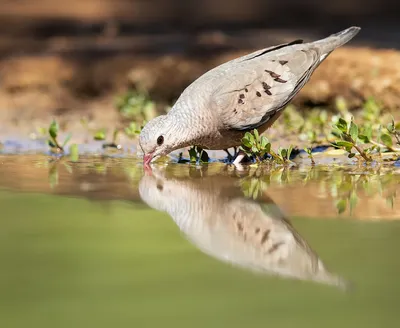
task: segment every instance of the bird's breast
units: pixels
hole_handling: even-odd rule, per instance
[[[205,149],[216,150],[227,149],[232,147],[236,147],[241,145],[241,141],[244,135],[244,131],[225,130],[220,131],[214,131],[209,134],[203,136],[196,141],[196,145],[200,146]]]

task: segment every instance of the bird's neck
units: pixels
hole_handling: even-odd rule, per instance
[[[207,107],[203,106],[201,111],[196,107],[189,101],[178,101],[168,114],[175,130],[174,133],[180,136],[184,147],[198,144],[203,139],[212,132],[214,128],[213,125],[214,119],[211,112],[207,110]],[[196,106],[200,105],[196,102]]]

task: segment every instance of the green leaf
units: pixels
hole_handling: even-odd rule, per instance
[[[253,132],[256,142],[257,141],[259,140],[259,134],[257,129],[254,129]]]
[[[189,152],[190,162],[195,163],[197,162],[197,152],[193,146],[192,148],[190,148],[188,152]]]
[[[264,150],[265,148],[269,142],[269,141],[266,137],[262,136],[261,137],[261,146]]]
[[[78,146],[77,144],[73,144],[69,147],[70,155],[70,160],[73,162],[77,162],[79,159],[79,153]]]
[[[393,209],[394,207],[394,198],[396,198],[392,195],[390,196],[386,199],[387,204],[391,207],[389,208]]]
[[[382,133],[381,138],[382,143],[387,147],[390,148],[393,146],[393,141],[391,136],[385,133]]]
[[[55,164],[49,171],[49,175],[48,176],[50,186],[53,190],[54,187],[58,185],[59,179],[58,172],[58,168]]]
[[[72,168],[67,162],[63,162],[64,167],[65,167],[68,172],[68,173],[72,174],[73,173],[73,169]]]
[[[349,201],[350,212],[352,213],[353,210],[356,206],[358,201],[358,197],[355,191],[352,191],[350,196]]]
[[[347,133],[347,123],[343,118],[339,118],[338,122],[336,123],[336,127],[343,133]]]
[[[44,136],[48,133],[47,132],[46,128],[42,127],[40,127],[37,129],[38,133],[42,136]]]
[[[336,140],[336,145],[341,147],[345,147],[346,149],[349,148],[351,149],[353,147],[353,143],[347,141],[339,140],[337,142]]]
[[[287,151],[287,158],[289,161],[292,151],[293,151],[293,147],[294,146],[290,145]]]
[[[48,131],[50,135],[53,139],[56,139],[58,134],[59,128],[59,127],[58,123],[54,120],[53,120],[49,127],[49,130]]]
[[[341,199],[336,202],[336,207],[338,211],[339,214],[342,214],[346,209],[347,205],[347,201],[345,199]]]
[[[368,125],[366,126],[365,126],[363,135],[364,134],[370,141],[372,138],[372,126]]]
[[[395,129],[398,131],[400,131],[400,122],[395,124]]]
[[[96,131],[93,137],[94,137],[94,140],[99,140],[97,141],[105,140],[106,137],[105,132],[104,130],[98,130],[100,131]]]
[[[70,134],[69,132],[68,135],[66,137],[62,146],[63,149],[70,140],[72,136],[71,132]]]
[[[391,133],[393,133],[395,130],[395,124],[393,120],[392,119],[391,123],[388,123],[386,129],[387,127],[387,130]]]
[[[242,141],[242,145],[245,146],[245,147],[250,149],[252,146],[249,140],[245,138],[243,138]]]
[[[370,138],[369,140],[368,136],[360,134],[359,136],[358,134],[358,138],[361,142],[365,143],[369,143],[370,142]]]
[[[252,144],[253,144],[255,140],[253,135],[249,132],[246,132],[245,136],[244,136],[246,139],[247,140]]]
[[[354,141],[356,141],[358,136],[358,128],[357,124],[356,124],[352,121],[351,120],[350,126],[349,133],[351,137]]]

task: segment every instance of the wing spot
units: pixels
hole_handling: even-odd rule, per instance
[[[244,94],[240,94],[239,97],[240,99],[244,99],[245,97],[245,95]]]
[[[268,254],[270,254],[277,250],[279,247],[280,246],[285,243],[281,242],[278,242],[274,244],[273,244],[271,248],[268,250]]]
[[[240,97],[238,100],[238,104],[244,104],[244,102]]]
[[[280,78],[281,75],[278,74],[269,70],[265,70],[265,72],[269,73],[270,75],[274,80],[275,81],[279,83],[286,83],[287,81]]]
[[[257,90],[256,95],[259,97],[261,97],[261,93],[258,91]]]
[[[236,223],[238,231],[243,231],[243,226],[241,222],[237,222],[237,225]]]
[[[270,229],[269,228],[268,230],[264,231],[263,235],[262,233],[261,244],[264,244],[268,238],[268,237],[270,233]]]
[[[275,78],[274,80],[279,83],[286,83],[287,81],[288,80],[284,80],[280,78]]]
[[[244,89],[247,94],[248,90],[248,89],[246,88]]]
[[[260,232],[260,228],[258,226],[255,230],[255,234],[258,234]]]
[[[237,110],[236,107],[233,111],[234,114],[237,114]]]
[[[282,66],[288,63],[288,61],[286,60],[279,60],[279,62]]]
[[[270,96],[272,95],[271,91],[268,89],[271,89],[271,85],[270,87],[266,82],[262,82],[262,86],[264,90],[265,93]]]
[[[265,70],[266,73],[267,71],[268,75],[269,73],[271,77],[275,79],[280,77],[280,75],[276,73],[269,70]]]

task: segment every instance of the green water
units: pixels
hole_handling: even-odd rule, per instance
[[[60,174],[58,185],[49,191],[40,190],[50,182],[39,178],[41,168],[31,178],[24,177],[28,186],[36,185],[40,191],[21,192],[28,188],[21,185],[2,184],[0,192],[0,317],[1,327],[183,327],[398,327],[400,323],[398,308],[400,297],[400,258],[397,253],[400,248],[400,221],[381,218],[372,221],[340,216],[328,219],[298,217],[297,213],[289,213],[289,219],[295,230],[310,246],[329,269],[352,283],[353,289],[345,290],[333,285],[254,272],[223,261],[202,251],[192,239],[188,239],[170,215],[154,210],[142,202],[142,198],[160,207],[183,206],[179,201],[192,202],[193,208],[207,211],[212,198],[222,202],[213,209],[216,217],[223,208],[228,209],[246,198],[236,191],[234,184],[218,182],[216,177],[196,176],[194,183],[186,184],[189,178],[183,177],[176,181],[159,176],[154,181],[154,186],[162,195],[138,193],[139,184],[143,179],[140,173],[130,180],[118,175],[121,170],[117,167],[114,171],[74,170],[69,179],[65,170]],[[82,181],[101,181],[103,187],[86,193],[66,191],[64,185],[70,186],[72,181]],[[120,194],[128,180],[131,192],[129,197]],[[256,201],[251,200],[251,205],[269,202],[262,197]],[[146,185],[144,192],[151,191],[151,185]],[[306,206],[312,207],[313,203],[304,201]],[[4,174],[11,174],[0,166]]]

